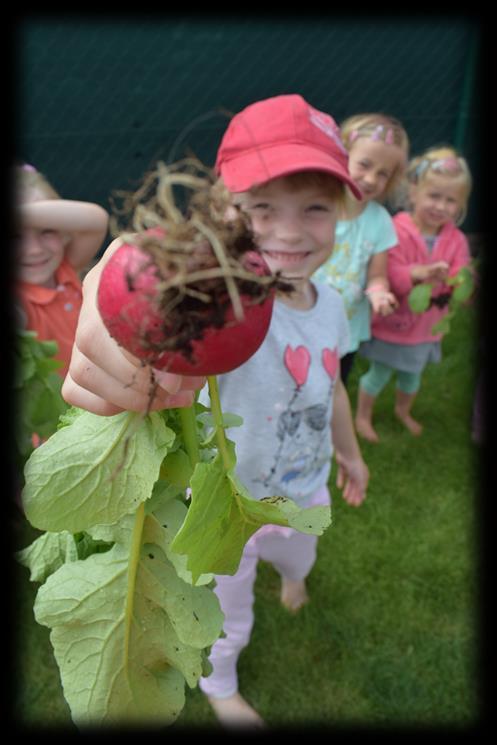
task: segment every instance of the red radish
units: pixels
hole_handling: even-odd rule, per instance
[[[124,348],[140,359],[156,368],[184,375],[215,375],[233,370],[252,356],[262,343],[269,328],[274,298],[274,289],[265,285],[262,297],[259,290],[247,290],[247,284],[257,286],[257,279],[271,274],[263,258],[253,249],[241,254],[239,261],[242,269],[254,275],[254,282],[244,279],[239,286],[243,320],[236,319],[224,278],[221,282],[222,293],[212,298],[212,302],[203,302],[190,298],[188,308],[164,299],[163,287],[174,275],[174,270],[165,270],[154,254],[137,245],[124,243],[112,256],[103,269],[98,290],[98,308],[110,335]],[[205,247],[203,253],[203,266],[213,267],[213,253],[208,251],[209,261],[205,261]],[[203,287],[211,287],[213,280],[204,281]]]

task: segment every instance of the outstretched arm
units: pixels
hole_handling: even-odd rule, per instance
[[[336,484],[339,489],[343,489],[342,496],[351,506],[359,506],[365,498],[369,477],[369,471],[362,457],[354,429],[349,398],[345,386],[338,375],[335,385],[334,404],[331,427],[335,458],[338,468]]]
[[[372,256],[368,264],[367,283],[365,293],[368,298],[374,312],[378,313],[383,316],[390,314],[397,307],[398,303],[396,297],[390,290],[389,282],[387,272],[387,251],[382,251]]]

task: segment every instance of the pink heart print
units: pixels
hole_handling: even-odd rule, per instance
[[[308,374],[311,359],[310,354],[307,348],[303,346],[299,346],[294,350],[287,344],[284,355],[284,362],[288,370],[299,387],[305,384]]]
[[[336,347],[332,350],[328,348],[324,348],[322,352],[322,362],[325,369],[328,374],[333,381],[336,377],[338,368],[338,358],[337,349]]]

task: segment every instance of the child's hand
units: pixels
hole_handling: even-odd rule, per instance
[[[336,483],[337,488],[343,489],[342,496],[349,505],[354,506],[359,506],[364,500],[366,496],[366,491],[369,479],[369,470],[362,458],[348,458],[335,451],[335,458],[338,468]]]
[[[449,264],[444,261],[440,261],[429,265],[431,272],[431,279],[435,281],[443,282],[448,278]]]
[[[442,282],[446,280],[448,275],[449,265],[446,261],[439,261],[431,264],[419,265],[415,265],[411,267],[411,279],[415,282],[419,283]]]
[[[368,296],[373,312],[382,316],[386,316],[392,313],[398,305],[397,299],[393,293],[384,289],[379,288],[368,292]]]

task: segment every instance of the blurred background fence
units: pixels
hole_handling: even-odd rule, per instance
[[[481,170],[479,90],[481,26],[472,15],[358,18],[328,15],[272,17],[186,16],[71,16],[55,15],[26,17],[17,27],[17,122],[16,158],[32,163],[46,175],[63,197],[96,201],[109,208],[109,195],[116,189],[135,188],[142,175],[160,159],[171,162],[184,156],[189,150],[210,166],[229,116],[255,100],[283,93],[300,92],[313,106],[331,113],[338,122],[361,111],[384,111],[402,120],[410,136],[413,155],[425,147],[444,142],[456,145],[468,159],[475,178],[475,187],[464,229],[468,232],[481,232],[479,175]]]

